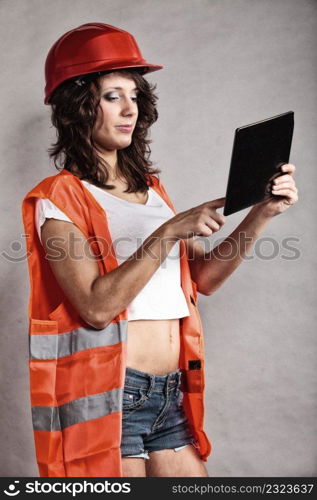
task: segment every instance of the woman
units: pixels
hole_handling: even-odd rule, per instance
[[[162,68],[144,61],[133,36],[117,28],[99,23],[84,24],[62,36],[53,46],[46,60],[46,103],[52,105],[52,120],[59,137],[50,153],[54,160],[63,158],[61,172],[42,181],[28,193],[23,201],[23,217],[28,241],[31,294],[29,307],[30,363],[32,414],[38,464],[41,476],[208,476],[205,464],[212,447],[203,429],[204,360],[202,332],[196,303],[197,291],[209,296],[232,273],[271,218],[297,201],[297,192],[292,175],[296,167],[284,164],[285,175],[276,179],[273,194],[279,195],[254,206],[236,230],[209,255],[192,236],[209,236],[221,228],[226,219],[216,211],[224,205],[224,198],[207,202],[176,215],[175,210],[149,159],[147,131],[157,118],[155,89],[141,75]],[[231,259],[221,259],[233,241],[238,245],[241,230],[250,236],[247,245]]]

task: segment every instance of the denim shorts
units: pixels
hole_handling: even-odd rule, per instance
[[[180,389],[181,375],[180,370],[163,375],[154,375],[146,373],[127,367],[126,370],[124,391],[123,393],[121,457],[132,457],[149,458],[149,452],[165,449],[173,449],[177,451],[191,443],[197,448],[197,443],[189,429],[188,420],[182,406],[183,393]]]

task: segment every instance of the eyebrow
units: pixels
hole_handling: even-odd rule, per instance
[[[107,88],[103,89],[103,93],[104,92],[107,90],[113,89],[118,90],[125,90],[121,87],[113,87],[109,86],[111,87],[105,87]],[[137,87],[133,87],[135,88],[131,89],[131,91],[135,91],[139,89]]]

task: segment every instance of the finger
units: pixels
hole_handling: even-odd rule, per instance
[[[211,203],[207,203],[204,209],[206,214],[212,219],[214,220],[221,226],[225,223],[226,219],[227,218],[223,215],[218,213],[216,210],[219,207],[214,207],[216,206],[209,204]]]
[[[298,200],[298,198],[296,194],[292,195],[294,196],[289,197],[285,197],[286,203],[290,205],[295,204]]]
[[[295,194],[297,193],[290,189],[283,189],[276,192],[274,192],[272,191],[273,194],[279,196],[294,197],[292,196],[297,195]]]
[[[287,174],[285,174],[277,177],[273,180],[273,184],[276,184],[287,181],[293,181],[294,183],[294,179],[291,175]]]
[[[226,221],[226,217],[219,213],[215,211],[214,207],[213,209],[210,210],[210,217],[216,221],[220,226],[223,226]]]
[[[211,233],[216,233],[220,228],[219,224],[217,224],[217,222],[210,218],[204,221],[205,226],[213,232]]]
[[[220,198],[213,200],[209,202],[207,202],[208,205],[213,207],[215,208],[219,208],[224,207],[226,199],[226,197],[221,197],[223,198]]]
[[[287,182],[283,182],[283,183],[276,184],[272,186],[272,189],[276,189],[277,190],[283,188],[285,188],[293,186],[291,183]]]
[[[292,190],[290,191],[296,192],[298,191],[296,187],[296,186],[285,183],[286,185],[277,186],[272,188],[272,192],[275,193],[279,193],[284,190],[287,189]]]
[[[291,174],[295,173],[296,169],[295,165],[288,163],[283,165],[282,165],[281,169],[283,172],[287,172]]]
[[[277,184],[272,186],[272,189],[279,190],[277,189],[285,188],[289,188],[296,189],[296,185],[290,182],[285,182],[283,183]]]
[[[210,218],[204,222],[206,226],[212,230],[214,232],[218,231],[220,229],[220,225],[214,220],[211,218]]]
[[[271,189],[277,189],[290,187],[294,189],[297,189],[295,182],[288,181],[290,182],[281,182],[277,184],[272,184]]]

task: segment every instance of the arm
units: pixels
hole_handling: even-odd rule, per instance
[[[298,191],[292,176],[295,171],[295,166],[291,164],[284,164],[281,169],[285,174],[274,179],[272,187],[272,196],[253,206],[245,218],[239,225],[224,241],[211,251],[206,253],[197,241],[190,239],[186,241],[190,268],[193,280],[197,283],[197,290],[201,293],[208,295],[212,294],[229,277],[242,261],[244,257],[251,248],[256,240],[273,217],[283,212],[292,205],[296,203],[298,199],[297,195]]]
[[[211,251],[206,253],[199,243],[194,240],[187,240],[187,245],[189,262],[192,278],[197,284],[197,290],[204,295],[210,295],[228,278],[239,265],[256,240],[269,222],[271,217],[264,216],[260,207],[254,206],[243,220],[231,234],[227,238]]]
[[[41,237],[46,254],[55,277],[72,304],[87,323],[96,328],[103,328],[119,313],[124,310],[146,284],[167,256],[177,239],[167,235],[165,223],[161,226],[147,238],[132,256],[112,271],[104,275],[100,275],[97,263],[90,248],[84,235],[73,223],[47,218],[42,227]],[[58,247],[58,255],[55,253]]]

